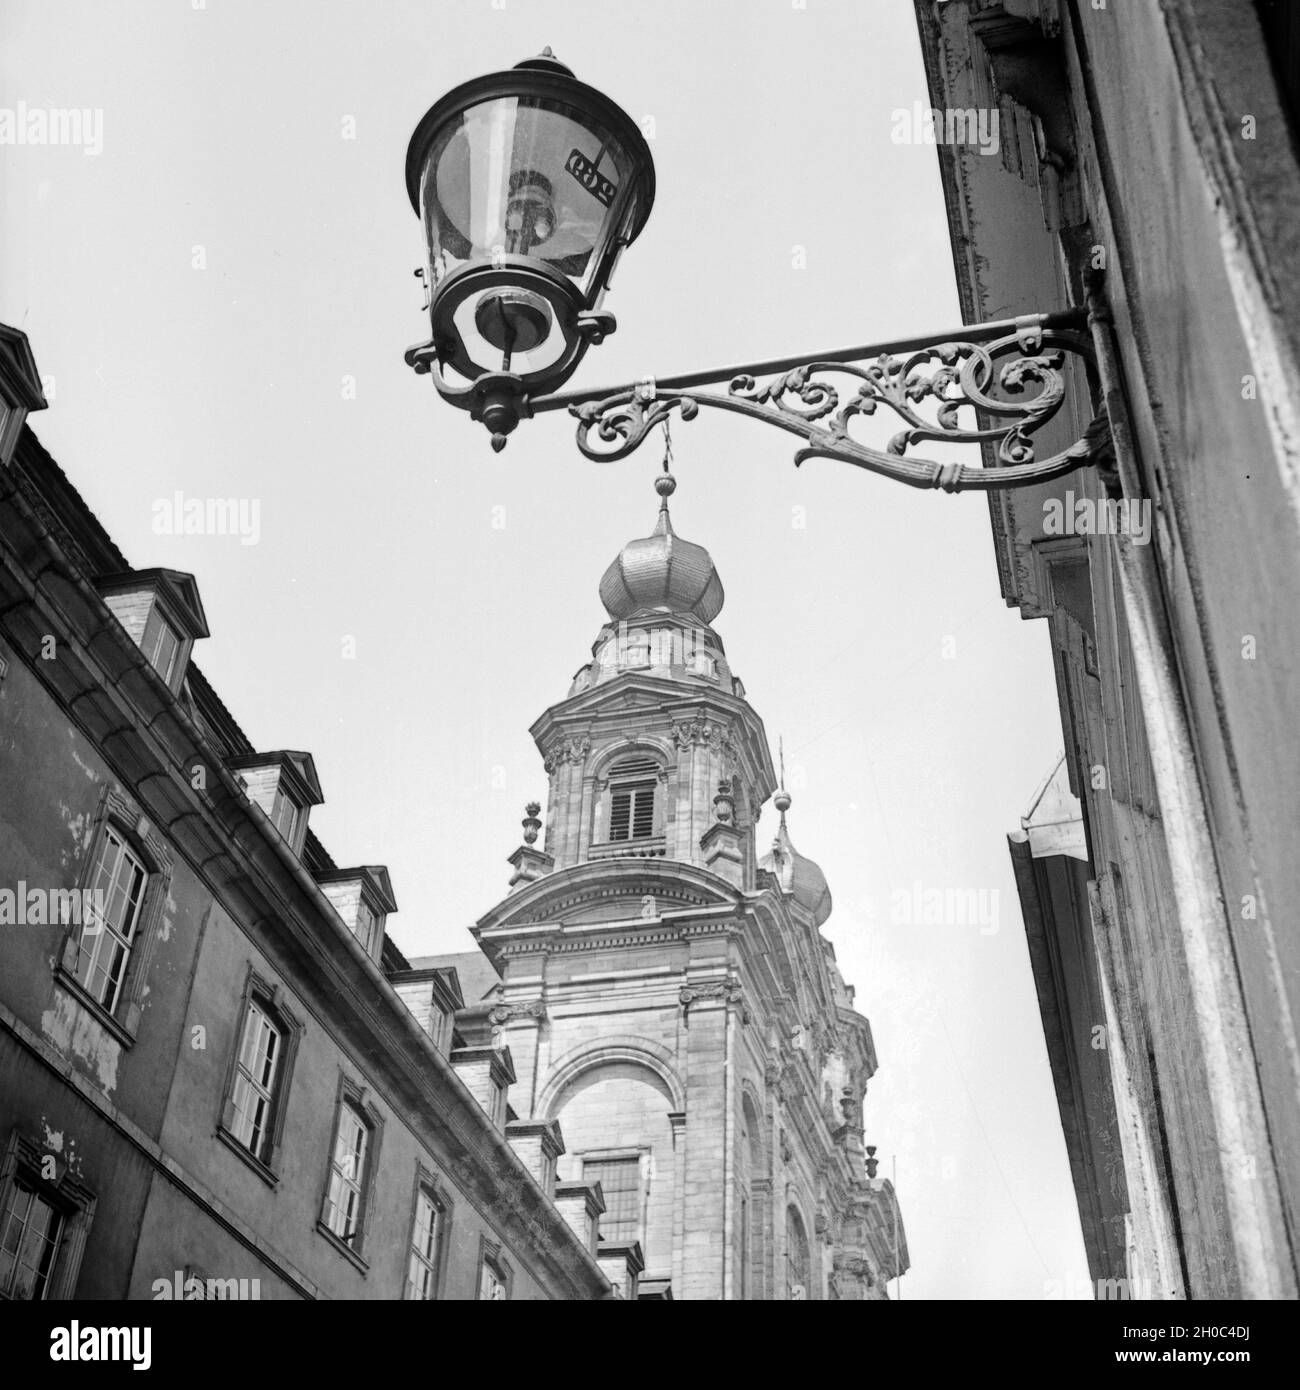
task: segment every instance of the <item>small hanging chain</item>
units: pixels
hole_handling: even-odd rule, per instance
[[[670,424],[670,419],[666,416],[663,422],[664,444],[665,448],[662,468],[665,474],[670,473],[673,460],[673,455]]]

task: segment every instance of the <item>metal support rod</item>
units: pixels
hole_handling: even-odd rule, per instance
[[[980,343],[1010,336],[1030,325],[1045,331],[1067,331],[1083,329],[1087,320],[1086,311],[1078,308],[960,327],[954,331],[924,334],[875,343],[710,369],[653,379],[657,395],[730,381],[739,376],[758,377],[785,373],[811,362],[853,363],[915,352],[935,344],[951,341]],[[636,388],[636,382],[553,394],[532,399],[529,404],[533,414],[604,400]]]

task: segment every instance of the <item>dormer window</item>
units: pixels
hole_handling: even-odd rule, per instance
[[[180,637],[155,606],[149,614],[141,646],[146,657],[165,682],[170,685],[181,644]]]
[[[387,869],[382,866],[364,866],[356,868],[330,871],[316,875],[317,882],[347,929],[373,961],[379,963],[387,914],[397,910]]]
[[[390,983],[439,1051],[445,1055],[450,1051],[456,1012],[465,1006],[456,968],[423,966],[416,960],[411,969],[387,972]]]
[[[274,808],[271,818],[274,825],[288,844],[293,845],[297,844],[297,834],[298,826],[304,811],[285,790],[279,789],[274,801]]]
[[[269,753],[247,755],[233,760],[230,764],[250,800],[261,808],[294,854],[301,854],[311,806],[324,803],[311,754],[291,751],[278,751]]]
[[[192,576],[176,571],[157,569],[103,577],[96,582],[106,604],[164,682],[174,693],[179,694],[193,641],[209,635],[196,584]]]
[[[652,838],[657,832],[657,792],[660,774],[659,764],[652,758],[644,756],[622,758],[611,767],[608,797],[608,841],[619,842]]]
[[[356,919],[353,929],[353,934],[368,954],[373,954],[376,931],[379,921],[378,914],[364,901],[358,904]]]

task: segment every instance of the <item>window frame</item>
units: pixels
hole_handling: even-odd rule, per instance
[[[155,593],[141,632],[140,650],[151,667],[171,689],[185,641],[184,636],[163,612]],[[161,639],[164,635],[170,637],[173,643],[170,659],[165,670],[158,665],[157,659],[161,649]],[[152,652],[149,648],[150,629],[156,625]]]
[[[411,1209],[411,1218],[402,1273],[402,1301],[438,1301],[443,1298],[448,1261],[447,1256],[453,1205],[443,1184],[433,1172],[422,1163],[417,1162]],[[436,1213],[436,1232],[432,1262],[417,1254],[415,1238],[418,1227],[419,1205],[422,1196],[427,1196]],[[412,1262],[417,1259],[430,1269],[432,1291],[421,1299],[412,1294],[411,1272]]]
[[[109,1015],[115,1015],[138,942],[139,931],[151,875],[143,857],[134,847],[126,831],[110,819],[103,826],[88,876],[89,892],[94,893],[103,868],[108,866],[110,846],[116,847],[105,892],[110,904],[115,897],[124,868],[139,874],[138,888],[124,904],[128,910],[120,923],[114,923],[110,915],[100,917],[97,913],[90,923],[85,918],[84,905],[90,900],[83,896],[83,918],[77,942],[75,978],[83,990]],[[96,972],[101,967],[104,950],[111,952],[116,948],[121,952],[118,969],[104,972],[102,994],[96,982]],[[83,960],[86,967],[86,978],[82,978]],[[85,946],[89,936],[92,945]]]
[[[641,749],[622,749],[598,780],[597,825],[598,837],[594,844],[603,847],[651,845],[663,839],[666,832],[668,770],[660,750]],[[615,807],[620,794],[631,793],[627,811],[626,835],[615,835]],[[648,831],[638,835],[633,833],[637,826],[642,799],[638,792],[649,797]],[[634,762],[639,765],[620,772],[620,765]]]
[[[378,933],[382,919],[380,914],[375,911],[365,899],[364,888],[358,898],[355,926],[352,933],[367,955],[374,956]]]
[[[584,1182],[599,1181],[599,1176],[588,1177],[588,1165],[623,1164],[637,1163],[637,1182],[636,1227],[630,1236],[615,1240],[611,1234],[603,1229],[599,1230],[599,1241],[614,1244],[629,1244],[640,1242],[644,1249],[648,1220],[650,1185],[650,1147],[641,1146],[612,1149],[596,1149],[580,1151],[574,1155],[579,1165],[580,1180]]]
[[[510,1261],[503,1256],[501,1243],[490,1241],[484,1234],[480,1239],[475,1295],[475,1301],[511,1301],[513,1294],[513,1269]],[[491,1273],[497,1285],[504,1290],[500,1299],[484,1297],[485,1275]]]
[[[48,1156],[40,1145],[16,1128],[11,1132],[0,1167],[0,1242],[7,1232],[8,1216],[14,1191],[21,1186],[32,1192],[54,1210],[60,1219],[58,1245],[49,1279],[40,1302],[67,1301],[73,1297],[97,1200],[90,1188],[72,1176],[64,1160],[62,1178],[48,1179],[42,1177],[43,1162]],[[0,1291],[0,1302],[29,1301],[14,1299],[9,1291]]]
[[[302,1022],[288,1005],[285,990],[262,976],[249,964],[236,1016],[237,1024],[231,1040],[215,1135],[273,1187],[278,1183],[286,1114],[296,1056],[304,1030]],[[256,1154],[238,1137],[235,1125],[235,1089],[241,1068],[240,1060],[250,1009],[254,1004],[280,1029],[282,1042],[263,1154]]]
[[[277,786],[273,802],[273,811],[270,818],[273,826],[290,848],[298,852],[297,840],[304,809],[282,786]],[[286,807],[289,813],[287,829],[282,823]]]
[[[54,975],[57,985],[68,992],[126,1047],[134,1044],[142,1020],[146,987],[159,936],[162,913],[170,891],[173,863],[169,848],[148,819],[116,787],[105,787],[96,812],[94,829],[78,875],[76,890],[82,903],[93,888],[96,872],[110,833],[116,835],[140,863],[146,875],[129,950],[112,1008],[107,1007],[79,979],[81,944],[84,934],[84,923],[61,923],[66,929]]]
[[[369,1099],[368,1090],[341,1073],[325,1157],[324,1173],[316,1223],[316,1230],[364,1273],[370,1267],[364,1253],[368,1236],[381,1148],[384,1122],[382,1113]],[[361,1178],[358,1188],[360,1197],[355,1227],[350,1236],[340,1236],[327,1222],[341,1121],[349,1109],[362,1119],[368,1134]]]

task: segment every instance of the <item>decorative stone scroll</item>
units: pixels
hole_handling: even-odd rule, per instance
[[[679,1001],[685,1014],[689,1015],[690,1006],[700,1000],[717,999],[724,1001],[728,1006],[735,1006],[740,1009],[743,1023],[749,1021],[749,1012],[744,1000],[743,988],[738,980],[728,979],[683,986],[679,989]]]
[[[562,765],[569,762],[581,764],[586,760],[591,748],[591,740],[587,736],[563,738],[555,742],[545,756],[543,766],[548,775],[552,774]]]
[[[714,750],[730,754],[735,752],[730,730],[725,724],[715,720],[705,718],[690,720],[673,726],[673,738],[678,749],[684,751],[694,746],[706,746]]]
[[[518,1018],[530,1018],[540,1021],[546,1017],[546,1008],[543,1000],[540,998],[532,1000],[499,1004],[492,1008],[488,1016],[490,1023],[499,1028]]]

